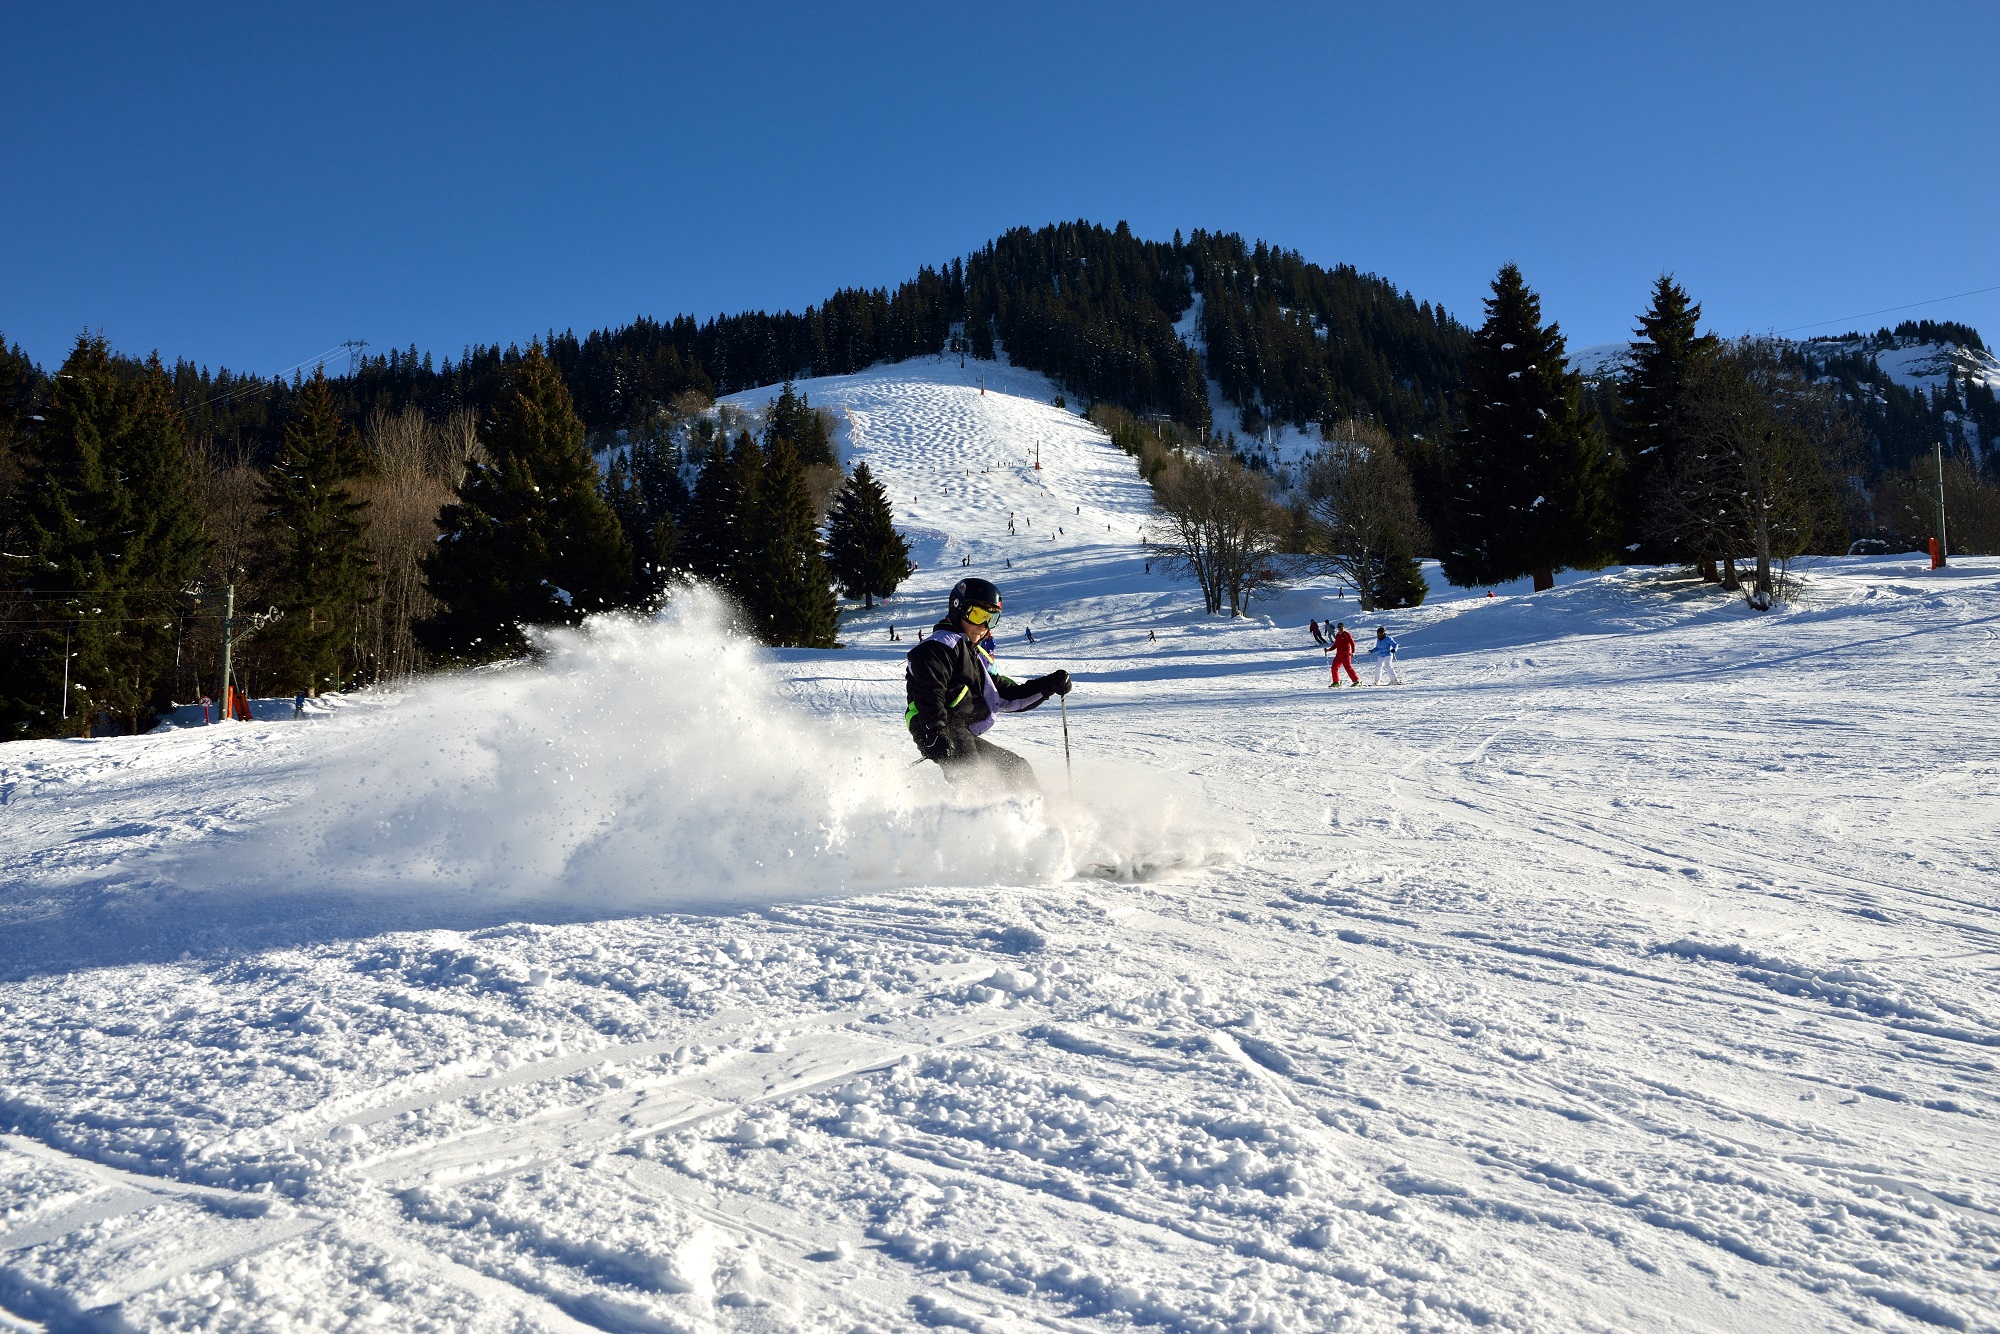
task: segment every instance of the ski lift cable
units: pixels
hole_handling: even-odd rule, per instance
[[[2000,291],[2000,284],[1979,289],[1843,317],[1794,326],[1775,331],[1779,334],[1783,334],[1882,315],[1976,295]]]
[[[217,395],[194,406],[199,407],[214,406],[257,390],[267,389],[272,381],[281,381],[284,377],[309,365],[323,365],[337,354],[349,351],[349,342],[343,342],[278,373],[269,381],[249,376],[245,376],[245,382],[236,388]]]

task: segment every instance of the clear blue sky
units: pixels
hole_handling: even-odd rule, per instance
[[[1769,331],[2000,283],[2000,4],[1761,5],[1725,4],[1463,5],[619,5],[9,6],[0,70],[0,333],[53,365],[82,327],[102,328],[116,347],[271,373],[347,338],[435,351],[680,313],[805,307],[839,286],[887,284],[1020,225],[1083,217],[1166,238],[1176,227],[1233,230],[1377,273],[1473,322],[1495,268],[1516,260],[1576,346],[1623,338],[1657,273],[1676,271],[1721,332]],[[2000,291],[1906,313],[1971,322],[2000,337]]]

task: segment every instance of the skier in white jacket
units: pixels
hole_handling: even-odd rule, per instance
[[[1375,640],[1370,650],[1375,660],[1375,675],[1372,684],[1379,686],[1383,683],[1383,675],[1386,670],[1391,684],[1402,685],[1394,657],[1398,646],[1396,641],[1388,635],[1385,627],[1378,626]]]

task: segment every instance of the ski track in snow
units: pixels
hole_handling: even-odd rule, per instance
[[[1153,883],[1033,880],[763,890],[709,912],[711,855],[621,867],[615,893],[527,903],[452,881],[356,893],[276,892],[261,857],[330,764],[331,738],[380,736],[385,775],[420,766],[438,705],[418,695],[339,700],[336,716],[0,749],[0,1328],[733,1330],[966,1329],[2000,1329],[2000,799],[2000,560],[1966,560],[1935,576],[1900,558],[1830,560],[1768,618],[1663,570],[1570,574],[1549,594],[1472,597],[1437,584],[1427,606],[1385,618],[1404,645],[1405,688],[1330,690],[1302,625],[1315,613],[1373,625],[1329,587],[1301,585],[1235,624],[1203,619],[1193,590],[1143,566],[1146,493],[1130,463],[1023,371],[931,360],[802,384],[887,485],[925,566],[897,599],[843,620],[844,651],[770,653],[766,672],[791,706],[900,741],[900,657],[962,571],[995,577],[1007,594],[1002,662],[1019,675],[1072,667],[1073,803],[1053,710],[1003,720],[995,737],[1032,758],[1061,817],[1114,844],[1190,793],[1242,844],[1236,858]],[[560,715],[566,729],[622,728],[619,757],[673,742],[675,691],[658,707]],[[175,856],[222,848],[228,891],[181,886]],[[741,830],[745,816],[705,777],[688,808]],[[613,830],[625,787],[585,792]],[[508,820],[558,815],[514,792]],[[449,818],[476,823],[481,796],[469,787]]]

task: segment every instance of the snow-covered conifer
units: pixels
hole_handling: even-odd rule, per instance
[[[1536,590],[1552,587],[1556,568],[1601,566],[1610,556],[1613,536],[1613,468],[1604,439],[1584,401],[1581,377],[1569,369],[1559,325],[1542,325],[1538,296],[1526,287],[1518,267],[1508,263],[1494,279],[1484,324],[1473,336],[1466,388],[1459,394],[1464,422],[1445,452],[1447,532],[1441,558],[1446,577],[1462,586],[1493,584],[1532,574]]]
[[[827,557],[831,573],[843,596],[862,599],[865,606],[872,607],[874,596],[890,597],[912,570],[909,546],[895,526],[893,512],[885,490],[862,461],[835,500],[828,527]]]
[[[1640,560],[1697,559],[1715,556],[1715,551],[1673,550],[1660,543],[1649,515],[1660,479],[1678,468],[1687,430],[1681,412],[1682,390],[1693,363],[1717,350],[1718,340],[1697,330],[1702,308],[1667,274],[1656,279],[1650,308],[1640,316],[1631,350],[1629,371],[1618,384],[1616,433],[1621,459],[1619,522],[1621,547]]]
[[[511,384],[481,433],[491,462],[470,463],[458,488],[458,500],[439,514],[440,540],[424,567],[429,587],[442,606],[418,628],[426,650],[446,660],[483,661],[520,653],[526,646],[522,625],[576,623],[586,614],[620,604],[631,582],[632,552],[601,492],[596,468],[563,378],[536,343],[512,368]]]
[[[368,463],[361,441],[342,419],[322,369],[294,395],[292,417],[284,429],[284,446],[266,476],[260,532],[262,547],[256,573],[260,598],[282,614],[258,634],[260,655],[272,677],[265,685],[279,692],[340,690],[361,666],[353,651],[360,622],[355,612],[373,596],[373,568],[363,537],[368,505],[354,490]]]
[[[837,611],[818,532],[818,516],[806,484],[805,471],[789,441],[779,437],[771,449],[758,480],[755,505],[745,509],[742,530],[743,547],[736,581],[738,593],[764,641],[777,646],[826,648],[834,646]]]
[[[197,574],[206,546],[189,486],[184,425],[157,357],[138,367],[115,365],[104,338],[84,334],[52,382],[32,461],[20,491],[20,550],[8,552],[9,583],[32,601],[36,626],[6,638],[5,657],[0,657],[0,724],[6,738],[81,733],[101,713],[139,731],[154,706],[166,703],[164,677],[175,661],[174,591]],[[62,718],[66,644],[70,717]]]

